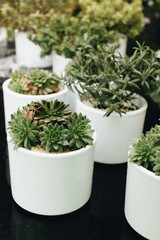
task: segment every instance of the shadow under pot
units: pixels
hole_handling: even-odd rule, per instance
[[[13,91],[9,88],[10,83],[12,79],[9,79],[5,81],[2,86],[3,90],[4,105],[5,117],[5,125],[7,130],[8,124],[8,120],[9,122],[11,118],[11,114],[12,114],[17,111],[17,109],[29,104],[33,101],[48,100],[54,100],[56,99],[64,101],[66,104],[68,100],[68,91],[67,87],[61,88],[60,92],[43,95],[29,95],[17,93]]]
[[[111,113],[109,117],[104,117],[105,111],[97,109],[88,105],[84,103],[77,97],[76,104],[76,112],[81,113],[87,116],[87,118],[91,120],[91,124],[93,129],[95,129],[97,136],[97,141],[95,149],[95,161],[97,162],[109,164],[117,164],[127,162],[128,154],[128,148],[131,144],[134,138],[140,138],[143,130],[144,122],[147,108],[147,104],[146,100],[142,97],[138,95],[135,104],[139,107],[137,110],[131,111],[126,113],[121,116],[117,113]]]
[[[134,230],[144,237],[148,239],[155,240],[160,240],[160,229],[159,225],[160,221],[160,210],[159,206],[160,200],[160,177],[155,175],[154,173],[141,166],[129,161],[128,163],[127,180],[126,188],[125,205],[125,215],[128,222]]]
[[[16,61],[18,65],[30,68],[44,68],[52,66],[52,57],[51,55],[43,57],[40,56],[41,52],[41,47],[37,45],[27,38],[27,33],[23,32],[19,32],[18,30],[15,30],[15,43],[16,57]]]
[[[95,140],[93,145],[89,145],[84,148],[70,152],[62,153],[43,153],[30,150],[21,147],[16,150],[14,150],[12,143],[8,142],[9,150],[9,158],[11,183],[12,196],[16,203],[24,209],[30,212],[43,215],[59,215],[72,212],[80,208],[89,200],[91,193],[92,178],[94,161],[94,148]]]

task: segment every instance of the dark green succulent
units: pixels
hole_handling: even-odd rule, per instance
[[[68,125],[69,133],[69,143],[71,147],[79,149],[84,147],[89,144],[90,145],[94,144],[93,143],[93,140],[92,135],[94,131],[89,124],[90,123],[90,119],[89,121],[86,116],[83,116],[80,112],[79,116],[77,113],[73,113],[71,119],[71,120]]]
[[[80,112],[79,116],[77,113],[71,113],[71,111],[67,109],[68,105],[65,105],[64,102],[58,100],[52,101],[47,101],[43,100],[40,102],[33,102],[27,106],[23,107],[22,111],[19,110],[15,113],[11,115],[11,121],[9,121],[9,132],[11,140],[14,144],[15,148],[22,147],[30,149],[34,146],[37,147],[37,151],[40,147],[48,152],[64,152],[73,151],[93,144],[93,140],[92,135],[94,131],[89,124],[90,121],[84,116]]]
[[[68,129],[65,129],[63,125],[58,125],[56,122],[54,125],[50,123],[49,122],[48,126],[43,126],[43,132],[40,133],[40,137],[41,145],[46,151],[51,152],[63,152],[66,146],[68,146]]]
[[[132,145],[132,146],[129,151],[130,151],[129,157],[131,161],[148,169],[149,170],[153,171],[155,174],[160,176],[160,125],[156,125],[156,126],[146,133],[146,135],[142,135],[141,139],[137,140]]]
[[[55,74],[54,73],[39,69],[34,69],[32,70],[26,74],[20,71],[18,71],[12,74],[12,79],[10,83],[10,89],[18,93],[30,95],[44,95],[58,92],[61,88],[60,87],[60,78]]]
[[[8,123],[9,125],[8,129],[10,130],[9,132],[11,139],[11,140],[14,144],[14,148],[16,149],[20,147],[31,149],[31,146],[35,146],[37,144],[38,140],[39,132],[39,128],[37,125],[37,121],[33,121],[32,116],[32,111],[27,117],[26,113],[27,114],[25,110],[21,111],[18,109],[19,110],[15,113],[11,115],[11,119]]]
[[[46,123],[48,123],[52,121],[63,122],[69,120],[71,112],[68,108],[69,105],[66,104],[62,101],[56,100],[53,102],[54,101],[49,101],[43,100],[40,102],[34,102],[29,106],[30,110],[30,111],[34,111],[35,114],[34,117],[35,120],[39,120],[39,124]]]

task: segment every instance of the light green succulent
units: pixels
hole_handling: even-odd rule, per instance
[[[140,139],[133,142],[132,146],[129,150],[130,152],[129,156],[130,160],[140,166],[142,166],[149,170],[154,172],[156,175],[160,176],[160,125],[155,125],[155,127],[153,128],[140,138]]]
[[[33,121],[32,118],[32,114],[28,115],[28,117],[26,117],[26,113],[25,110],[21,111],[18,109],[19,110],[15,113],[11,115],[11,119],[8,123],[9,125],[8,130],[9,128],[9,133],[12,140],[11,140],[14,144],[14,148],[16,149],[20,147],[31,149],[31,146],[35,146],[37,144],[38,140],[39,132],[39,128],[37,125],[37,121]]]
[[[79,149],[86,146],[87,144],[91,145],[93,144],[93,140],[92,136],[94,131],[89,124],[90,123],[90,119],[89,121],[86,116],[83,116],[80,112],[79,116],[77,113],[73,113],[71,119],[71,120],[68,125],[69,133],[69,143],[71,147]]]
[[[44,95],[58,92],[61,89],[60,84],[60,78],[55,74],[51,72],[45,71],[47,70],[38,69],[34,69],[26,73],[26,74],[20,71],[13,73],[11,77],[12,79],[9,86],[11,90],[12,90],[18,93],[30,95]]]
[[[49,126],[43,126],[43,132],[40,133],[40,137],[41,145],[46,151],[51,152],[63,152],[68,145],[67,137],[68,135],[68,129],[65,129],[63,125],[58,125],[56,122],[53,126],[50,122],[48,125]]]

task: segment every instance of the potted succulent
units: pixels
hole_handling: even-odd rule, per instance
[[[142,135],[140,139],[135,140],[129,150],[128,166],[127,177],[126,189],[125,204],[125,215],[129,224],[133,227],[132,228],[144,237],[148,239],[159,240],[160,232],[159,226],[160,216],[159,204],[160,198],[160,125],[154,125],[156,126],[146,133],[146,135]]]
[[[93,139],[93,131],[86,116],[69,111],[67,106],[61,100],[49,101],[43,100],[40,102],[33,102],[15,113],[11,115],[11,121],[9,121],[9,132],[11,140],[9,143],[9,157],[12,195],[17,204],[23,208],[31,212],[44,215],[58,215],[71,212],[83,206],[89,199],[91,192],[94,159],[93,154],[95,139]]]
[[[82,21],[87,23],[89,24],[94,21],[95,22],[100,23],[104,21],[107,21],[108,25],[107,26],[107,30],[113,30],[117,32],[118,34],[118,42],[120,45],[119,52],[124,56],[127,46],[127,37],[132,38],[136,36],[142,31],[143,27],[142,21],[143,17],[142,6],[142,0],[128,1],[120,0],[116,1],[106,0],[99,0],[101,1],[95,0],[79,0],[78,2],[81,9],[82,14]]]
[[[12,74],[11,78],[5,81],[2,86],[3,90],[4,104],[5,114],[5,118],[6,128],[10,119],[10,115],[16,111],[18,107],[21,107],[31,102],[32,101],[37,101],[43,99],[58,99],[67,102],[68,95],[67,97],[68,92],[67,88],[62,85],[59,77],[55,74],[51,72],[45,70],[39,69],[34,69],[26,73],[21,72],[23,71],[18,71]]]
[[[30,33],[35,34],[36,30],[44,26],[54,15],[54,9],[57,5],[57,1],[50,1],[48,0],[43,2],[38,0],[34,1],[33,0],[25,1],[18,0],[14,1],[6,0],[0,7],[0,25],[5,27],[8,32],[8,37],[13,37],[15,32],[16,59],[18,64],[29,68],[34,67],[34,68],[39,67],[47,67],[51,66],[51,56],[47,56],[43,58],[40,57],[41,48],[37,44],[37,46],[32,42],[28,39],[27,34]]]
[[[96,51],[89,45],[85,45],[78,50],[75,59],[67,70],[66,77],[64,78],[67,85],[71,90],[73,85],[78,92],[80,97],[76,103],[76,111],[86,115],[91,121],[93,127],[96,131],[97,135],[97,141],[95,153],[95,161],[103,163],[110,163],[110,164],[126,162],[127,160],[127,149],[130,145],[133,139],[141,136],[147,107],[147,102],[141,95],[156,95],[156,92],[160,84],[158,76],[160,72],[160,64],[156,58],[155,52],[146,46],[138,44],[138,46],[132,56],[128,57],[128,56],[123,57],[115,53],[115,47],[98,47]]]

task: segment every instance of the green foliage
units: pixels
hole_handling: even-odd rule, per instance
[[[146,133],[146,136],[142,135],[141,139],[135,141],[129,151],[131,151],[130,152],[129,156],[130,160],[138,165],[142,166],[149,170],[153,172],[157,175],[160,176],[160,125],[156,125],[156,126]]]
[[[54,73],[39,69],[34,69],[32,70],[26,74],[20,71],[18,71],[12,74],[12,79],[10,83],[10,89],[18,93],[32,95],[44,95],[58,92],[60,89],[59,84],[60,86],[60,78],[55,74]]]
[[[115,37],[113,37],[113,31],[108,32],[106,28],[108,24],[104,21],[103,23],[90,23],[90,25],[83,23],[78,18],[72,17],[68,18],[64,15],[56,14],[54,18],[43,28],[38,31],[35,35],[29,35],[29,39],[42,48],[41,56],[49,55],[54,49],[59,55],[63,54],[66,58],[73,58],[77,49],[81,44],[86,42],[86,37],[82,37],[87,33],[87,42],[95,48],[97,48],[97,45],[106,44],[115,40]]]
[[[16,149],[20,147],[24,147],[30,149],[31,149],[31,146],[35,146],[38,141],[39,132],[39,128],[36,121],[33,122],[32,116],[32,112],[27,118],[24,117],[25,113],[25,110],[21,111],[18,109],[17,113],[15,113],[11,115],[11,119],[9,122],[9,127],[8,129],[10,130],[9,133],[13,143],[14,143],[14,148]]]
[[[78,149],[84,147],[88,144],[91,145],[93,141],[92,136],[92,135],[94,131],[89,124],[91,122],[85,117],[87,116],[82,116],[81,112],[79,115],[77,113],[73,113],[72,116],[70,123],[68,124],[69,134],[69,143],[71,147],[75,148],[76,147]]]
[[[129,37],[134,37],[140,33],[138,32],[141,32],[143,28],[142,20],[143,16],[142,9],[142,0],[127,1],[123,0],[78,0],[79,4],[82,10],[82,21],[89,23],[93,22],[102,22],[107,21],[108,25],[107,29],[110,30],[115,30],[121,33],[125,34]]]
[[[16,29],[20,31],[31,33],[35,33],[38,29],[45,27],[48,22],[52,19],[54,18],[54,14],[58,12],[64,14],[68,17],[72,15],[75,10],[76,6],[76,1],[74,0],[51,0],[18,0],[10,1],[12,0],[8,0],[4,1],[0,6],[0,26],[3,26],[7,28],[9,35],[9,36],[13,36],[15,28]]]
[[[137,108],[132,103],[135,98],[135,94],[146,95],[152,97],[153,94],[157,96],[157,89],[160,89],[160,63],[156,57],[155,52],[146,46],[138,44],[132,56],[128,57],[128,56],[123,57],[115,52],[116,48],[107,46],[99,46],[95,50],[91,45],[86,42],[80,46],[72,63],[68,66],[65,81],[68,87],[72,90],[73,85],[79,93],[82,100],[90,101],[93,107],[106,110],[105,116],[109,116],[114,111],[121,114],[131,110],[135,110]]]
[[[9,133],[12,141],[14,145],[15,149],[22,147],[30,149],[34,146],[40,146],[48,152],[64,152],[73,151],[93,144],[93,140],[92,135],[94,131],[91,128],[89,124],[90,121],[84,116],[81,114],[71,113],[71,111],[67,109],[69,105],[65,105],[64,103],[57,100],[53,101],[46,101],[44,100],[40,102],[33,102],[27,106],[23,107],[22,112],[18,109],[17,113],[12,114],[9,123]]]

